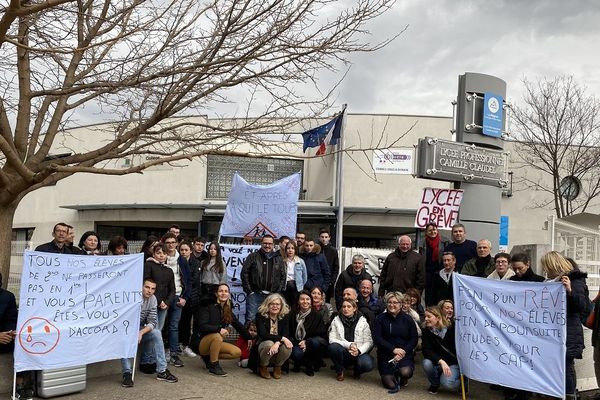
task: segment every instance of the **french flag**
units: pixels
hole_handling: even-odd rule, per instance
[[[307,131],[302,134],[304,143],[303,144],[303,152],[306,152],[307,148],[319,147],[315,155],[324,155],[326,151],[327,146],[333,146],[337,144],[341,136],[341,132],[344,112],[343,111],[337,115],[337,116],[327,123]]]

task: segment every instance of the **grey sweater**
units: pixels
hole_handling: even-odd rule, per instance
[[[156,297],[153,295],[147,299],[144,299],[141,306],[140,323],[140,329],[142,329],[146,326],[149,326],[153,329],[157,327],[157,302]]]

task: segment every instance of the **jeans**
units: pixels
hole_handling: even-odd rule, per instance
[[[259,307],[268,295],[260,292],[252,292],[247,296],[246,303],[246,315],[245,313],[246,322],[253,320],[255,320],[257,312]]]
[[[294,345],[292,349],[291,359],[296,363],[300,364],[301,363],[309,367],[315,368],[319,368],[321,366],[322,358],[322,351],[321,338],[317,337],[306,338],[306,348],[304,352],[298,345]]]
[[[175,296],[175,298],[172,303],[168,310],[168,333],[169,347],[171,354],[175,354],[179,352],[179,324],[181,316],[182,311],[182,307],[178,306],[177,303],[179,300],[179,296]]]
[[[345,366],[352,364],[354,364],[354,368],[355,374],[360,374],[368,372],[373,369],[373,359],[367,354],[361,354],[357,357],[353,357],[344,347],[337,343],[333,343],[328,345],[328,351],[331,359],[334,364],[336,373],[342,372]]]
[[[164,347],[160,330],[156,328],[142,336],[142,340],[140,344],[142,347],[142,354],[147,351],[152,355],[153,352],[156,357],[156,371],[157,373],[166,371],[167,363],[165,356]],[[132,373],[132,359],[126,358],[121,359],[122,373]],[[149,364],[153,361],[144,360],[142,355],[141,364]]]
[[[432,386],[442,387],[446,388],[450,390],[457,390],[460,386],[460,371],[458,365],[450,365],[451,375],[448,377],[443,374],[443,370],[441,366],[437,364],[433,364],[430,359],[423,359],[423,369],[429,381]]]
[[[566,358],[565,373],[566,371],[565,389],[566,395],[576,395],[576,387],[577,381],[575,367],[574,363],[574,359],[568,357]]]
[[[142,350],[140,364],[151,364],[156,362],[156,355],[153,350],[152,346],[142,346]],[[159,309],[157,312],[157,325],[154,330],[158,330],[158,332],[161,332],[164,326],[166,319],[168,310],[163,310]],[[161,344],[163,342],[161,336]],[[163,352],[164,354],[164,347]]]

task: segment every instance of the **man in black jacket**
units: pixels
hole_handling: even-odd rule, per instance
[[[354,288],[358,291],[359,290],[360,282],[365,279],[372,280],[372,276],[365,270],[365,261],[363,255],[357,254],[352,257],[352,264],[345,269],[339,276],[335,285],[335,302],[337,307],[342,304],[342,296],[344,289],[350,287]]]
[[[246,294],[246,321],[254,320],[259,306],[270,293],[280,293],[284,290],[286,283],[287,268],[280,255],[279,252],[274,251],[274,238],[270,235],[265,235],[261,241],[261,249],[249,255],[244,262],[241,274],[243,290]]]
[[[335,247],[331,246],[330,242],[331,238],[330,233],[327,229],[320,229],[319,239],[322,252],[326,259],[330,270],[330,276],[331,282],[335,282],[337,278],[340,271],[338,251]],[[333,285],[330,285],[326,292],[326,302],[330,302],[332,296],[334,291],[333,289]]]
[[[69,227],[66,223],[60,222],[54,226],[52,235],[54,239],[50,242],[37,246],[35,250],[36,251],[52,253],[73,254],[79,254],[79,249],[74,246],[69,246],[67,242],[68,239]]]

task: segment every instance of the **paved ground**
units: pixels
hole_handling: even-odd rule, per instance
[[[234,361],[226,361],[221,364],[228,373],[228,377],[216,377],[208,374],[199,358],[190,359],[185,357],[186,366],[182,368],[169,368],[179,379],[178,383],[173,384],[157,381],[154,375],[147,375],[136,372],[136,379],[134,388],[121,388],[120,383],[120,373],[116,370],[114,375],[98,378],[88,379],[87,389],[82,393],[61,397],[61,400],[121,399],[126,400],[154,398],[162,400],[229,399],[275,399],[279,400],[304,399],[354,399],[358,396],[365,400],[401,398],[405,400],[420,399],[456,399],[460,397],[458,392],[451,393],[440,391],[435,397],[427,392],[428,385],[420,365],[408,385],[392,396],[381,386],[377,372],[373,371],[365,375],[359,380],[353,380],[351,376],[343,382],[336,382],[334,372],[327,367],[323,369],[313,377],[306,376],[303,372],[284,375],[281,380],[265,380],[251,373],[246,369],[240,369]],[[493,400],[504,398],[498,393],[490,391],[487,384],[472,383],[468,399]]]

